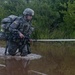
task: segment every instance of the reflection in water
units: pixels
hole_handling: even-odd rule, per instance
[[[31,60],[35,60],[32,58],[34,58],[37,59],[35,58],[39,59],[40,55],[32,54],[26,57],[12,56],[3,56],[3,58],[0,57],[0,75],[46,75],[46,74],[33,70],[33,67],[31,70],[29,66],[31,65],[29,65]],[[2,64],[1,62],[2,60]],[[33,57],[33,56],[34,56],[35,57]],[[29,58],[29,59],[28,60],[28,58]]]
[[[42,58],[38,60],[36,60],[32,59],[30,63],[30,60],[20,59],[10,58],[12,59],[8,58],[10,59],[0,59],[0,75],[75,75],[75,42],[70,43],[72,42],[65,43],[67,42],[36,42],[38,43],[34,42],[32,46],[32,53],[34,53],[42,55]],[[36,59],[35,55],[31,56],[33,55],[29,55],[28,59],[29,57],[30,59],[35,57]]]
[[[42,60],[41,58],[38,62],[36,61],[31,62],[31,64],[34,64],[30,66],[35,70],[42,72],[49,75],[75,75],[75,42],[37,42],[36,44],[36,41],[33,45],[33,47],[32,47],[35,53],[38,53],[42,55]],[[35,66],[37,67],[33,67],[33,65]]]
[[[5,49],[4,48],[0,48],[0,75],[35,75],[35,74],[39,75],[39,74],[43,75],[43,73],[33,70],[33,68],[29,70],[29,62],[33,60],[40,59],[42,56],[38,54],[32,54],[34,53],[28,54],[28,55],[24,57],[18,56],[7,56],[9,55],[5,56],[4,53]]]
[[[9,59],[5,59],[5,67],[3,66],[0,67],[0,75],[28,75],[29,65],[29,60],[23,59],[19,59],[11,58]],[[2,68],[1,69],[1,67],[2,67]]]

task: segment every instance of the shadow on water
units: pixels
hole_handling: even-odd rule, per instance
[[[0,58],[0,75],[75,75],[75,42],[34,42],[31,47],[32,51],[32,53],[39,54],[43,57],[40,59],[35,60],[33,59],[34,60],[24,59],[20,59],[16,58],[18,59],[11,57],[13,58],[7,59],[6,57],[4,58]]]

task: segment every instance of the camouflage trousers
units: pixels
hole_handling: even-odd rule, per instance
[[[31,53],[30,48],[30,44],[26,43],[28,42],[24,43],[21,42],[17,43],[12,41],[8,41],[8,54],[13,56],[16,55],[17,49],[19,51],[21,56],[25,56],[30,53]]]

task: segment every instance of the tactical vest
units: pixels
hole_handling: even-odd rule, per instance
[[[19,23],[20,21],[19,29],[17,29],[25,35],[28,35],[30,31],[31,25],[31,23],[24,20],[25,19],[20,19]]]

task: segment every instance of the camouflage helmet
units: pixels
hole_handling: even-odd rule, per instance
[[[34,16],[34,10],[30,9],[32,8],[27,8],[23,11],[23,15],[29,15]]]

